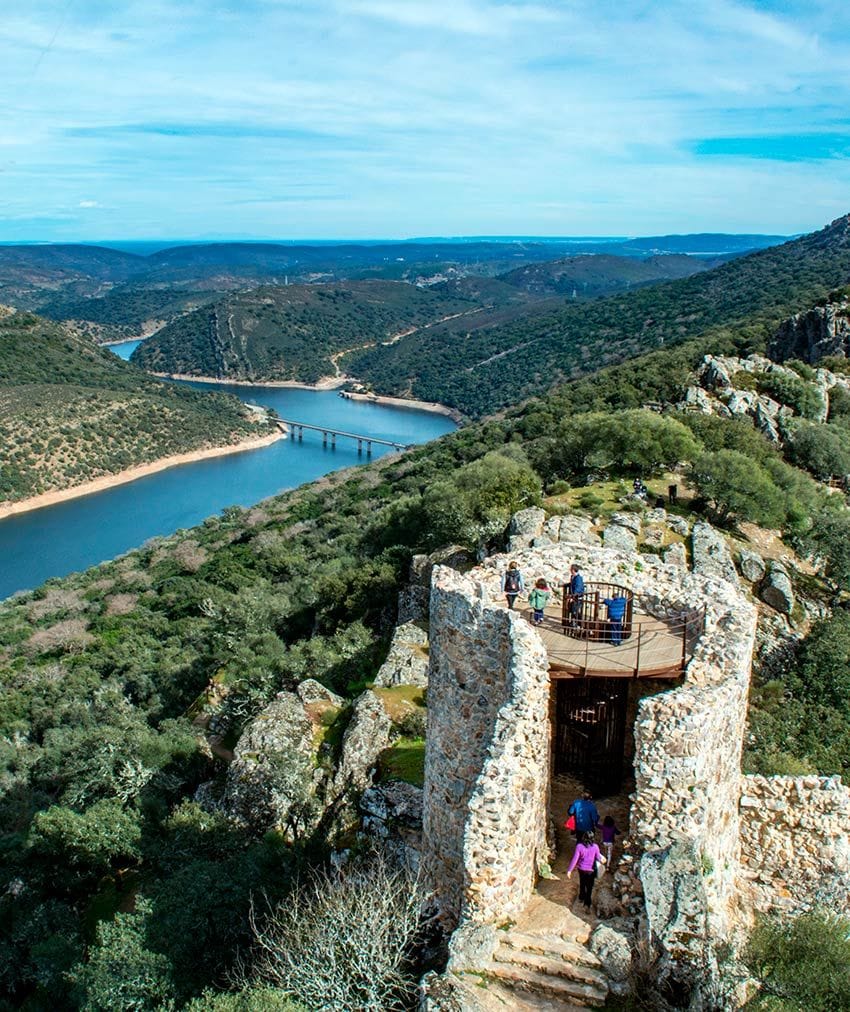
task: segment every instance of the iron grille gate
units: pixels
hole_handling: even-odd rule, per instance
[[[572,774],[580,778],[588,789],[598,795],[617,793],[622,781],[629,680],[617,678],[582,678],[578,679],[557,679],[556,684],[555,772]]]

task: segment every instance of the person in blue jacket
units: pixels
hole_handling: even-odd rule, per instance
[[[570,578],[567,585],[567,591],[572,596],[570,604],[570,618],[572,624],[577,624],[581,615],[582,603],[582,596],[584,592],[584,579],[580,572],[577,564],[570,565]]]
[[[613,597],[604,599],[603,603],[607,606],[610,626],[610,638],[613,645],[620,645],[622,641],[624,626],[624,622],[627,606],[627,598],[616,591]]]
[[[577,838],[583,833],[593,833],[600,820],[599,814],[589,791],[585,791],[581,799],[576,799],[568,809],[568,814],[575,818],[575,827],[574,831]]]

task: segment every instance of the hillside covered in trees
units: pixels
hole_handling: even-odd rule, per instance
[[[495,420],[477,423],[423,447],[271,499],[250,510],[230,509],[193,530],[155,541],[121,558],[0,605],[0,757],[0,943],[3,955],[0,986],[12,1005],[38,1008],[187,1007],[200,1010],[288,1008],[286,994],[258,991],[263,981],[252,925],[252,900],[262,891],[273,904],[297,893],[299,870],[323,860],[334,841],[321,833],[295,836],[239,828],[197,800],[225,777],[227,761],[210,750],[195,717],[206,708],[229,730],[226,745],[265,705],[309,676],[348,700],[373,678],[386,650],[411,555],[455,543],[474,551],[501,547],[512,512],[542,502],[549,511],[606,511],[602,487],[676,469],[697,495],[680,508],[731,525],[752,521],[780,528],[788,546],[824,560],[820,573],[805,576],[806,591],[824,615],[780,674],[756,671],[751,708],[748,763],[759,770],[850,774],[850,716],[845,683],[850,641],[845,612],[829,607],[850,577],[850,511],[746,420],[644,411],[646,401],[669,406],[681,400],[704,353],[749,353],[764,325],[757,317],[705,340],[690,340],[561,387]],[[709,478],[733,478],[738,497],[720,510]],[[819,426],[829,440],[848,441],[843,410]],[[330,756],[352,713],[344,707],[327,733]],[[281,769],[281,784],[292,790],[292,770]],[[805,407],[795,386],[781,395]]]
[[[27,313],[4,310],[0,322],[0,500],[22,500],[43,492],[66,488],[178,453],[234,443],[246,438],[264,434],[237,399],[223,394],[203,394],[154,380],[106,351],[54,324]]]
[[[520,319],[501,325],[471,329],[459,320],[400,339],[394,346],[370,348],[347,358],[347,371],[382,392],[442,402],[477,417],[542,392],[558,382],[650,349],[722,329],[730,331],[745,326],[752,338],[764,343],[780,321],[850,279],[850,218],[844,216],[821,231],[733,261],[708,272],[579,305],[567,304],[529,320]]]

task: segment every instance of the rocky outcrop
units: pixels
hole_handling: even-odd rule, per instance
[[[787,570],[782,564],[775,561],[771,564],[767,575],[760,589],[760,596],[763,601],[782,614],[790,615],[794,608],[795,600],[792,583]]]
[[[414,871],[418,869],[422,842],[422,824],[423,794],[422,789],[402,781],[391,781],[366,788],[360,800],[361,824],[365,834],[380,839],[385,851],[396,858],[398,863]]]
[[[698,966],[708,964],[708,951],[711,934],[709,924],[709,900],[704,882],[713,869],[707,855],[699,853],[691,841],[682,840],[662,849],[644,853],[640,862],[640,878],[643,885],[645,907],[651,935],[658,939],[669,957],[685,966]]]
[[[305,679],[296,687],[296,693],[304,706],[318,702],[328,703],[337,708],[342,708],[346,701],[340,696],[336,694],[314,679]]]
[[[601,544],[600,536],[592,530],[593,524],[591,519],[585,516],[577,515],[567,515],[560,517],[551,517],[544,526],[544,533],[548,533],[552,541],[558,541],[568,543],[595,545]]]
[[[544,524],[546,520],[545,510],[535,507],[531,507],[515,513],[510,522],[509,531],[508,551],[513,552],[530,547],[534,539],[542,535]]]
[[[389,745],[392,723],[381,701],[374,692],[367,690],[358,697],[353,706],[351,718],[343,737],[339,763],[334,781],[334,790],[339,793],[349,790],[362,790],[370,783],[370,776],[379,755]]]
[[[845,298],[795,315],[782,323],[768,345],[768,356],[775,361],[780,362],[790,359],[800,359],[812,365],[829,356],[847,357],[850,350],[850,302]]]
[[[260,831],[285,824],[292,807],[300,803],[310,790],[313,764],[313,727],[298,696],[293,693],[283,692],[247,725],[235,747],[233,762],[229,765],[221,806],[236,821]]]
[[[694,572],[704,576],[722,579],[738,586],[738,578],[728,545],[724,537],[709,524],[699,520],[693,527],[691,534],[692,559]]]
[[[407,622],[396,627],[387,657],[376,675],[374,684],[379,687],[388,687],[400,685],[411,685],[426,686],[428,677],[428,634],[421,624],[413,622]]]
[[[741,574],[745,579],[752,583],[757,583],[761,581],[765,575],[766,569],[764,559],[757,553],[748,549],[742,549],[739,553],[739,566]]]
[[[684,544],[680,542],[674,542],[664,549],[662,555],[663,561],[668,564],[673,565],[681,569],[687,569],[687,561],[686,550]]]
[[[413,556],[410,565],[407,585],[399,592],[397,621],[400,625],[414,621],[428,623],[430,588],[432,570],[435,565],[445,565],[463,572],[474,566],[475,559],[469,551],[461,546],[451,545],[437,550],[429,555],[419,554]]]
[[[631,975],[633,934],[628,923],[618,919],[611,922],[599,924],[592,933],[588,942],[588,947],[599,959],[611,992],[618,995],[627,995],[630,990],[629,980]]]

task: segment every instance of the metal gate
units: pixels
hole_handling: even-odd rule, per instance
[[[556,680],[556,715],[554,761],[555,773],[569,773],[581,779],[588,790],[599,795],[617,793],[622,783],[629,680],[617,678],[569,678]]]

